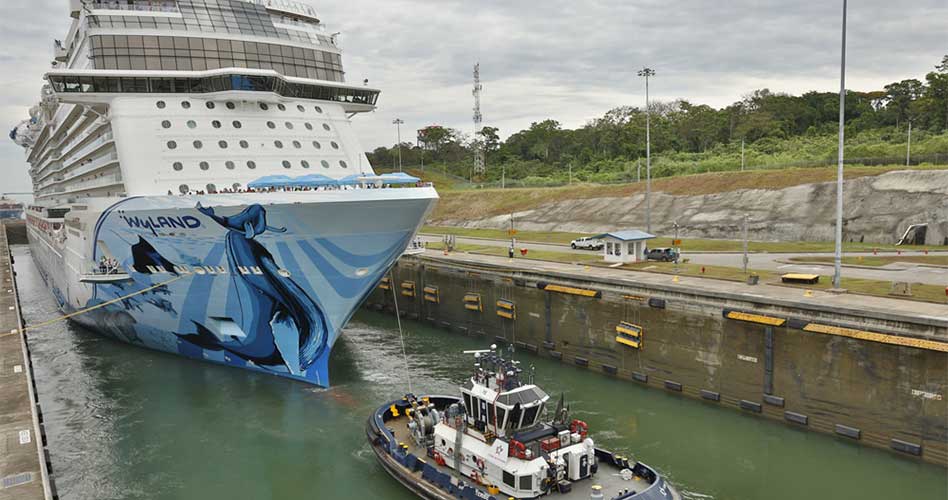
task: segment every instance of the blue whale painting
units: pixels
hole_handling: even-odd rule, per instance
[[[270,252],[254,238],[268,231],[283,232],[284,228],[275,228],[267,225],[265,208],[253,204],[234,216],[216,216],[214,209],[197,205],[198,210],[226,229],[225,246],[230,278],[237,294],[240,316],[234,319],[244,336],[225,339],[213,334],[207,326],[194,321],[196,334],[177,334],[183,340],[202,348],[217,351],[222,350],[264,368],[284,367],[293,375],[326,380],[326,365],[316,366],[317,374],[305,373],[327,351],[328,331],[325,317],[321,309],[293,279],[283,275]]]

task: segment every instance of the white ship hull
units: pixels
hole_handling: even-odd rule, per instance
[[[36,262],[65,314],[94,308],[71,318],[84,326],[128,343],[194,358],[264,372],[326,386],[329,382],[327,365],[331,349],[346,322],[411,241],[438,196],[432,187],[418,188],[280,192],[190,196],[157,196],[91,200],[85,211],[73,208],[62,225],[34,216],[29,217],[29,238]],[[114,278],[92,277],[103,257],[117,262],[120,268]]]

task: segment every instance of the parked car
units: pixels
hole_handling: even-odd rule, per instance
[[[651,260],[665,262],[677,262],[680,256],[678,251],[673,248],[654,248],[646,250],[646,260]]]
[[[598,250],[603,248],[603,241],[600,239],[596,239],[588,237],[579,238],[572,241],[570,246],[574,249],[581,249]]]

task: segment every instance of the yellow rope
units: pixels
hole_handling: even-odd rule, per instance
[[[182,278],[184,276],[180,275],[176,277],[164,282],[156,284],[142,290],[84,309],[44,322],[24,327],[23,331],[31,330],[35,329],[66,320],[70,318],[96,310],[144,293],[169,284]]]

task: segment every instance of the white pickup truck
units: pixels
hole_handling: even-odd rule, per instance
[[[588,237],[578,238],[579,239],[572,240],[570,246],[574,249],[581,249],[598,250],[603,248],[603,243],[602,239],[596,239]]]

